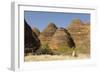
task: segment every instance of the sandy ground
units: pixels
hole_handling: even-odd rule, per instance
[[[58,60],[69,60],[80,59],[84,59],[89,58],[89,55],[83,54],[79,54],[78,57],[74,57],[66,55],[33,55],[25,56],[24,60],[25,62],[34,61],[45,61]]]

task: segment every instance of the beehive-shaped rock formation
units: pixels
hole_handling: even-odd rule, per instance
[[[76,46],[76,48],[81,49],[79,50],[84,50],[81,52],[88,53],[90,52],[90,24],[88,23],[86,24],[82,22],[82,21],[78,19],[75,19],[73,20],[72,21],[68,27],[67,28],[67,29],[70,33],[75,42]]]
[[[55,32],[57,28],[55,24],[53,23],[49,23],[47,27],[42,31],[39,37],[39,38],[41,42],[41,44],[48,44]]]
[[[56,50],[62,47],[71,48],[75,48],[75,44],[74,41],[71,36],[69,32],[64,28],[60,28],[58,29],[57,29],[51,40],[49,44],[49,46],[52,50]]]

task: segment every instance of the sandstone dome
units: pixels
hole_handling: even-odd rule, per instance
[[[48,44],[54,34],[57,29],[56,25],[53,23],[49,23],[45,29],[41,32],[39,38],[41,42],[41,44]]]
[[[56,50],[60,48],[61,47],[71,48],[75,48],[75,44],[74,41],[71,36],[69,32],[64,28],[58,28],[52,38],[49,44],[49,46],[52,50]]]

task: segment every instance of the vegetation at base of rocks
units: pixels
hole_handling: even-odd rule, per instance
[[[75,48],[70,48],[62,46],[61,48],[60,46],[57,50],[56,48],[54,53],[58,55],[72,55],[73,50],[75,50]]]
[[[90,54],[90,49],[81,47],[82,48],[76,48],[76,51],[79,53],[86,54]]]
[[[48,54],[53,55],[53,51],[49,48],[48,44],[45,44],[41,45],[41,46],[36,52],[37,55],[46,54]]]

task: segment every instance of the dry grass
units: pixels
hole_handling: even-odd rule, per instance
[[[25,62],[36,61],[45,61],[58,60],[70,60],[81,59],[85,59],[91,57],[89,55],[85,54],[78,54],[78,57],[74,57],[66,55],[33,55],[25,56],[24,60]]]

